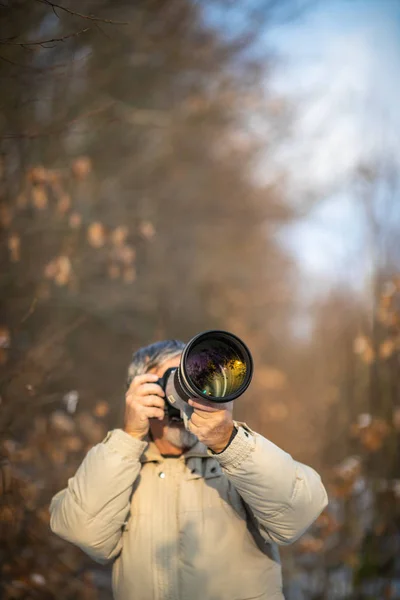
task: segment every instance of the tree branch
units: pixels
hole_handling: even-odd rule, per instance
[[[70,67],[71,63],[76,63],[80,61],[86,60],[88,56],[89,56],[93,53],[89,51],[89,53],[82,57],[78,59],[74,58],[69,62],[61,63],[50,66],[40,67],[33,65],[24,64],[13,61],[0,55],[0,60],[1,60],[13,66],[31,71],[35,71],[39,73],[44,73],[46,74],[51,71],[55,71],[58,69],[63,69],[67,67]]]
[[[65,12],[73,16],[77,16],[81,18],[86,19],[93,21],[111,24],[115,24],[122,25],[129,24],[129,22],[123,22],[106,19],[100,18],[93,15],[87,15],[74,11],[62,6],[55,3],[49,0],[37,0],[35,1],[52,7],[54,12],[56,8]]]
[[[59,38],[53,38],[48,40],[44,40],[40,41],[40,40],[32,42],[13,42],[6,40],[0,40],[0,45],[4,45],[17,46],[23,47],[40,46],[44,48],[52,48],[55,46],[43,46],[46,44],[57,42],[63,42],[68,39],[78,36],[90,30],[89,26],[88,28],[63,36]]]

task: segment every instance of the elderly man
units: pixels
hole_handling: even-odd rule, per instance
[[[282,580],[278,546],[292,543],[299,538],[327,505],[327,496],[318,474],[311,468],[296,461],[288,454],[244,424],[232,420],[232,403],[216,405],[202,400],[189,400],[194,410],[186,430],[182,422],[169,422],[164,410],[164,392],[156,382],[168,368],[178,366],[184,344],[173,340],[153,344],[135,353],[129,371],[129,388],[126,395],[124,428],[111,430],[104,440],[90,450],[73,478],[69,479],[67,488],[55,495],[50,506],[52,531],[80,548],[96,561],[103,564],[112,561],[113,594],[116,600],[283,600]]]

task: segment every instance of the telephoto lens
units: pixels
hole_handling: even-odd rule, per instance
[[[169,370],[163,386],[165,390],[167,400],[170,406],[183,412],[189,418],[194,410],[186,403],[189,398],[205,399],[217,403],[224,403],[234,400],[244,393],[251,381],[253,373],[253,363],[249,348],[235,335],[226,331],[216,330],[211,330],[199,334],[190,340],[183,350],[182,357],[178,368]]]

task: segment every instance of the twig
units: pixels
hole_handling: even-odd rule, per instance
[[[82,57],[78,59],[74,58],[68,63],[61,63],[50,66],[43,67],[39,67],[32,65],[28,65],[16,62],[13,61],[0,55],[0,60],[10,64],[10,65],[18,67],[23,69],[32,70],[41,73],[46,73],[67,67],[70,67],[71,63],[76,63],[80,61],[85,60],[93,53],[89,51],[89,53]]]
[[[25,316],[21,319],[20,324],[24,323],[31,315],[35,310],[37,303],[38,298],[36,297],[35,296]]]
[[[97,23],[95,23],[95,27],[97,28],[100,33],[110,40],[111,39],[109,35],[104,31],[103,30]]]
[[[128,22],[123,22],[100,18],[93,15],[87,15],[74,11],[62,6],[55,3],[49,0],[35,0],[38,2],[50,6],[54,9],[56,8],[64,11],[71,15],[80,17],[81,18],[104,23],[110,24],[125,25],[130,23]]]
[[[13,42],[6,40],[0,40],[0,45],[20,46],[24,48],[34,46],[40,46],[44,48],[52,48],[55,46],[43,46],[46,44],[57,42],[63,42],[68,39],[78,36],[90,30],[89,27],[79,31],[63,36],[59,38],[54,38],[46,40],[40,40],[32,42]]]

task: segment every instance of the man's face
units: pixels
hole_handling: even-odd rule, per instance
[[[170,443],[175,447],[183,450],[193,446],[197,441],[197,437],[185,429],[183,422],[171,422],[170,424],[166,415],[163,420],[153,419],[150,420],[150,429],[153,439],[165,440]],[[175,357],[163,362],[159,366],[152,369],[148,372],[154,373],[161,378],[167,369],[174,367],[179,367],[181,355]]]

